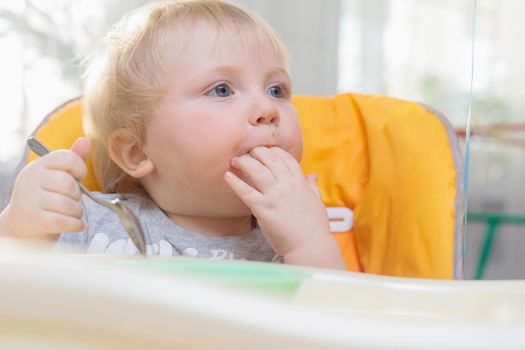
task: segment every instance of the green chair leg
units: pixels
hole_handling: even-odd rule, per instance
[[[480,280],[484,278],[486,266],[488,262],[492,248],[494,238],[498,225],[499,227],[500,221],[498,220],[489,220],[487,223],[487,229],[481,253],[479,259],[475,275],[475,280]]]

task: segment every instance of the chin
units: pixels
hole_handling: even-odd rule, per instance
[[[219,215],[229,217],[242,217],[251,216],[252,212],[249,207],[246,206],[239,198],[235,197],[236,198],[230,198],[220,201],[216,204],[216,208]]]
[[[228,206],[228,208],[224,207],[224,211],[226,211],[228,216],[237,217],[251,216],[252,212],[249,207],[246,206],[243,202],[239,200],[239,202]]]

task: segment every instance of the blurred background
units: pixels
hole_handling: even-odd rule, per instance
[[[458,130],[458,136],[464,134],[469,109],[472,56],[473,0],[236,0],[237,4],[253,10],[263,17],[276,29],[291,52],[291,66],[295,94],[332,95],[339,92],[352,92],[382,94],[425,103],[444,113]],[[525,2],[518,0],[478,0],[476,18],[470,178],[468,207],[469,211],[465,274],[467,278],[504,279],[525,278],[525,188],[522,184],[525,177],[525,79],[525,47],[521,43],[525,34],[525,23],[518,17],[525,13]],[[81,59],[91,52],[105,32],[128,10],[148,1],[141,0],[0,0],[0,95],[0,186],[4,187],[19,159],[24,141],[46,114],[63,102],[81,94]]]

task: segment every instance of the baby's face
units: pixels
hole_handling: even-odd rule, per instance
[[[191,32],[192,39],[185,46],[182,54],[174,55],[167,63],[169,67],[167,77],[169,88],[160,105],[160,113],[147,120],[144,150],[153,162],[156,170],[146,181],[147,190],[161,208],[168,212],[192,216],[217,217],[242,217],[250,214],[248,209],[229,188],[224,179],[225,171],[233,171],[247,182],[252,182],[230,166],[233,157],[248,153],[254,148],[260,146],[278,146],[288,152],[299,161],[302,153],[302,136],[298,116],[290,101],[291,85],[284,58],[275,51],[269,41],[262,41],[253,34],[253,39],[258,44],[242,44],[246,42],[224,34],[214,35],[215,27],[199,23]]]

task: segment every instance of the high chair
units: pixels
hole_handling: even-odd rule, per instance
[[[293,103],[300,117],[303,131],[304,151],[301,164],[305,174],[316,173],[321,196],[329,214],[331,230],[340,247],[349,270],[383,275],[445,279],[462,278],[463,180],[461,157],[454,130],[442,115],[421,104],[380,96],[345,93],[332,97],[294,96]],[[51,149],[69,148],[79,136],[83,135],[81,116],[82,112],[81,99],[77,98],[67,102],[50,113],[33,134]],[[91,158],[87,159],[88,175],[82,183],[91,190],[101,190],[93,173]],[[26,163],[37,157],[26,149],[17,173]]]

